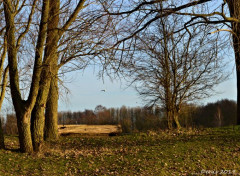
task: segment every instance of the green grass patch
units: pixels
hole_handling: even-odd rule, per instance
[[[16,137],[6,137],[6,142],[8,150],[0,150],[0,175],[127,175],[206,175],[217,175],[222,175],[220,173],[227,175],[240,175],[240,131],[239,127],[225,127],[219,128],[208,129],[201,131],[184,131],[180,133],[174,132],[142,133],[112,137],[89,137],[77,136],[73,137],[69,136],[65,137],[61,137],[59,141],[46,143],[43,147],[43,152],[36,154],[22,154],[17,151],[18,143]]]

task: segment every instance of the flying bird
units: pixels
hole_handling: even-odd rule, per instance
[[[107,91],[104,89],[100,91],[105,92]]]

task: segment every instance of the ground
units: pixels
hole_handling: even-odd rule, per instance
[[[57,142],[46,143],[43,147],[43,152],[36,154],[22,154],[17,151],[18,145],[16,137],[7,136],[6,141],[8,150],[0,150],[0,175],[40,175],[44,176],[66,175],[135,175],[158,175],[162,176],[177,175],[240,175],[240,127],[228,127],[226,128],[211,129],[188,131],[184,131],[180,133],[158,131],[160,132],[151,132],[117,136],[110,137],[106,136],[89,137],[79,136],[64,136]]]

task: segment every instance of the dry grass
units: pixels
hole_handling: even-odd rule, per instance
[[[63,125],[65,126],[59,125],[59,134],[63,135],[72,134],[106,134],[118,134],[122,132],[121,126],[119,125]]]
[[[81,136],[61,136],[58,141],[49,141],[45,143],[41,153],[33,154],[23,154],[16,151],[19,147],[18,141],[17,137],[10,136],[6,136],[5,140],[8,150],[0,150],[0,176],[11,175],[35,176],[39,175],[44,176],[89,176],[126,176],[130,175],[143,176],[172,176],[185,175],[189,176],[198,175],[240,175],[240,127],[215,128],[193,131],[189,133],[184,131],[180,133],[172,131],[162,131],[143,133],[137,133],[129,135],[122,135],[114,137],[98,136],[91,137]]]

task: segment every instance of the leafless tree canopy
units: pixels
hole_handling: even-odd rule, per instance
[[[225,16],[217,13],[210,14],[210,3],[206,6],[207,1],[193,1],[189,2],[183,1],[121,1],[121,3],[114,1],[110,3],[106,1],[102,3],[105,8],[107,14],[112,17],[112,21],[116,24],[114,28],[115,32],[111,39],[112,50],[108,53],[108,57],[112,61],[110,64],[114,70],[126,74],[131,78],[134,78],[132,82],[141,96],[145,99],[148,105],[160,104],[165,107],[167,113],[172,113],[169,116],[177,122],[177,115],[181,108],[182,103],[189,102],[210,96],[214,92],[213,87],[226,79],[226,73],[224,73],[225,62],[223,60],[223,55],[227,53],[226,49],[230,46],[229,41],[229,35],[221,35],[219,32],[223,26],[228,27],[230,19],[225,18],[225,23],[220,22],[215,25],[208,25],[216,22],[213,20],[219,20]],[[193,14],[199,14],[191,16],[189,10]],[[205,13],[209,15],[199,15]]]
[[[134,76],[134,81],[139,92],[143,96],[152,104],[158,103],[165,100],[165,87],[169,87],[172,94],[176,94],[178,104],[184,101],[192,101],[207,97],[213,93],[213,87],[224,80],[225,76],[224,67],[226,63],[223,59],[221,51],[225,46],[224,45],[218,36],[213,36],[209,35],[210,28],[206,26],[192,27],[191,30],[191,34],[185,31],[174,34],[173,32],[177,25],[180,19],[175,17],[172,19],[166,19],[159,20],[155,27],[138,34],[135,38],[136,41],[134,45],[135,50],[133,56],[130,61],[124,64],[129,71],[129,76]]]

